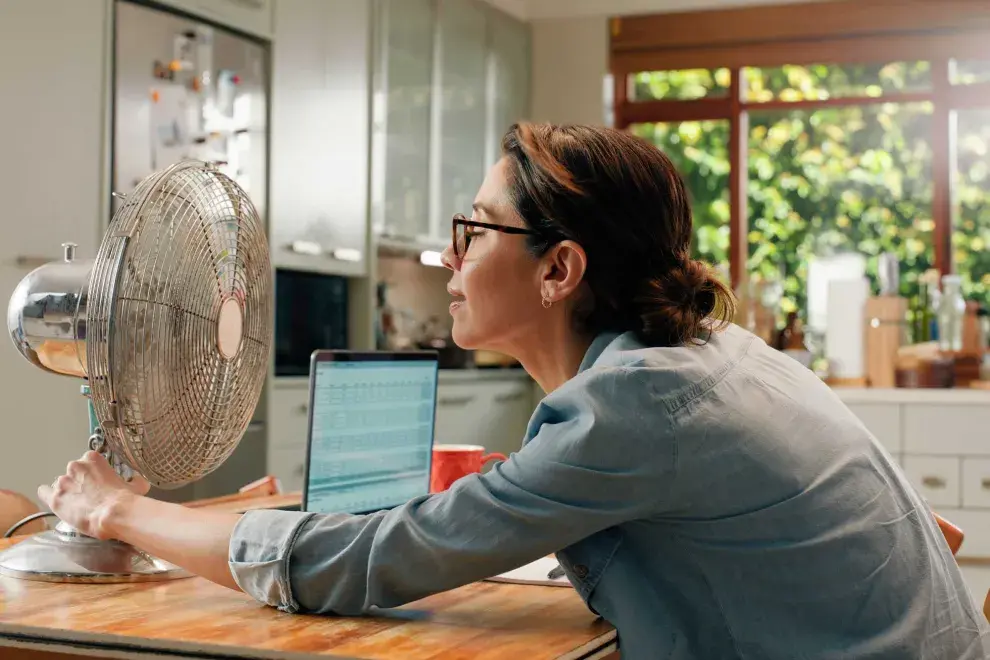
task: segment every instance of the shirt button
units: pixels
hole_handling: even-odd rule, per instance
[[[585,579],[588,575],[589,571],[588,567],[584,565],[579,564],[574,566],[574,572],[577,578],[581,579]]]

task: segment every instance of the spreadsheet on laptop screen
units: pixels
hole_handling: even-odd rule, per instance
[[[308,511],[358,513],[393,507],[428,493],[438,373],[436,360],[398,361],[336,361],[316,362],[313,382],[311,435],[308,460],[306,507]]]

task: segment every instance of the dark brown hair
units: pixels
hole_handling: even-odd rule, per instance
[[[667,156],[650,143],[625,132],[602,127],[521,123],[513,126],[503,138],[502,151],[508,162],[510,198],[520,216],[537,235],[529,238],[530,249],[539,257],[561,240],[574,240],[586,251],[588,265],[584,280],[590,293],[575,307],[582,329],[591,334],[607,331],[634,331],[649,345],[679,345],[700,339],[733,317],[735,302],[731,292],[705,263],[689,258],[693,229],[690,201],[683,180]]]

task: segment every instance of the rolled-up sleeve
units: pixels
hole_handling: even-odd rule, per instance
[[[414,499],[394,509],[361,516],[270,511],[247,512],[233,530],[228,564],[238,585],[255,599],[284,610],[356,615],[375,607],[393,607],[503,572],[556,551],[605,528],[654,513],[669,492],[674,475],[676,451],[669,425],[656,424],[658,403],[635,369],[609,368],[587,370],[542,401],[531,421],[524,448],[485,473],[465,476],[446,491]]]

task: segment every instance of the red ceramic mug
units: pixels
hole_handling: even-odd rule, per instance
[[[480,472],[484,464],[491,460],[508,460],[505,455],[498,453],[485,454],[485,448],[477,445],[435,445],[432,452],[433,462],[431,471],[430,492],[433,493],[445,490],[458,479],[469,474]]]

